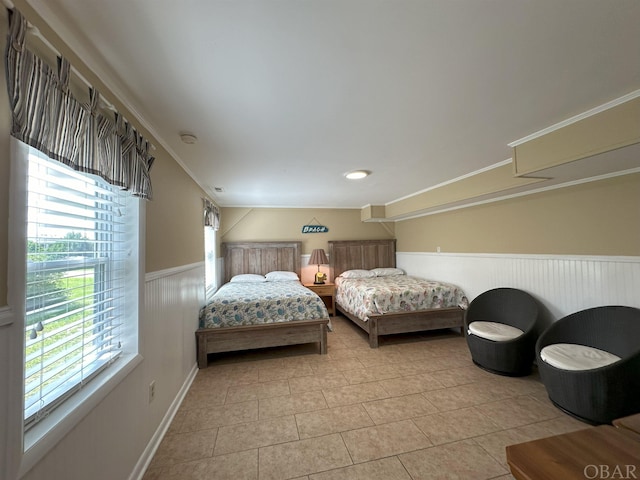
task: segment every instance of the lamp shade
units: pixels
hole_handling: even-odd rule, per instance
[[[327,264],[330,262],[329,261],[323,249],[314,249],[312,252],[308,263],[318,265]]]

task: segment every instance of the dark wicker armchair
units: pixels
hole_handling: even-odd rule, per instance
[[[617,418],[640,412],[640,309],[623,306],[604,306],[584,310],[565,317],[551,324],[540,336],[536,345],[536,353],[539,372],[551,401],[562,410],[590,424],[607,424]],[[566,370],[557,368],[541,360],[540,353],[545,346],[560,343],[567,343],[583,345],[600,349],[620,357],[619,361],[606,366],[587,370]]]
[[[497,288],[482,293],[471,302],[465,315],[465,322],[464,331],[473,361],[479,366],[493,373],[511,376],[522,376],[530,373],[535,355],[535,345],[537,337],[537,328],[539,313],[537,304],[533,297],[524,291],[512,288]],[[504,341],[494,341],[469,333],[469,325],[475,321],[487,321],[499,323],[518,328],[524,332],[520,337]]]

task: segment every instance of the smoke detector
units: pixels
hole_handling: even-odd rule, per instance
[[[196,136],[192,134],[188,133],[181,133],[180,136],[182,142],[189,145],[197,143],[198,140]]]

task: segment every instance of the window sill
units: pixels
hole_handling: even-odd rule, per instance
[[[95,379],[53,411],[50,415],[31,428],[24,436],[24,451],[20,467],[20,476],[24,475],[36,464],[122,381],[142,362],[143,358],[140,354],[125,354],[111,367],[102,373],[99,380]]]

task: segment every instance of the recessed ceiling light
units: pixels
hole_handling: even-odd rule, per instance
[[[352,180],[365,178],[366,177],[370,174],[370,172],[365,170],[355,170],[357,171],[352,171],[345,174],[346,179],[352,179]]]

